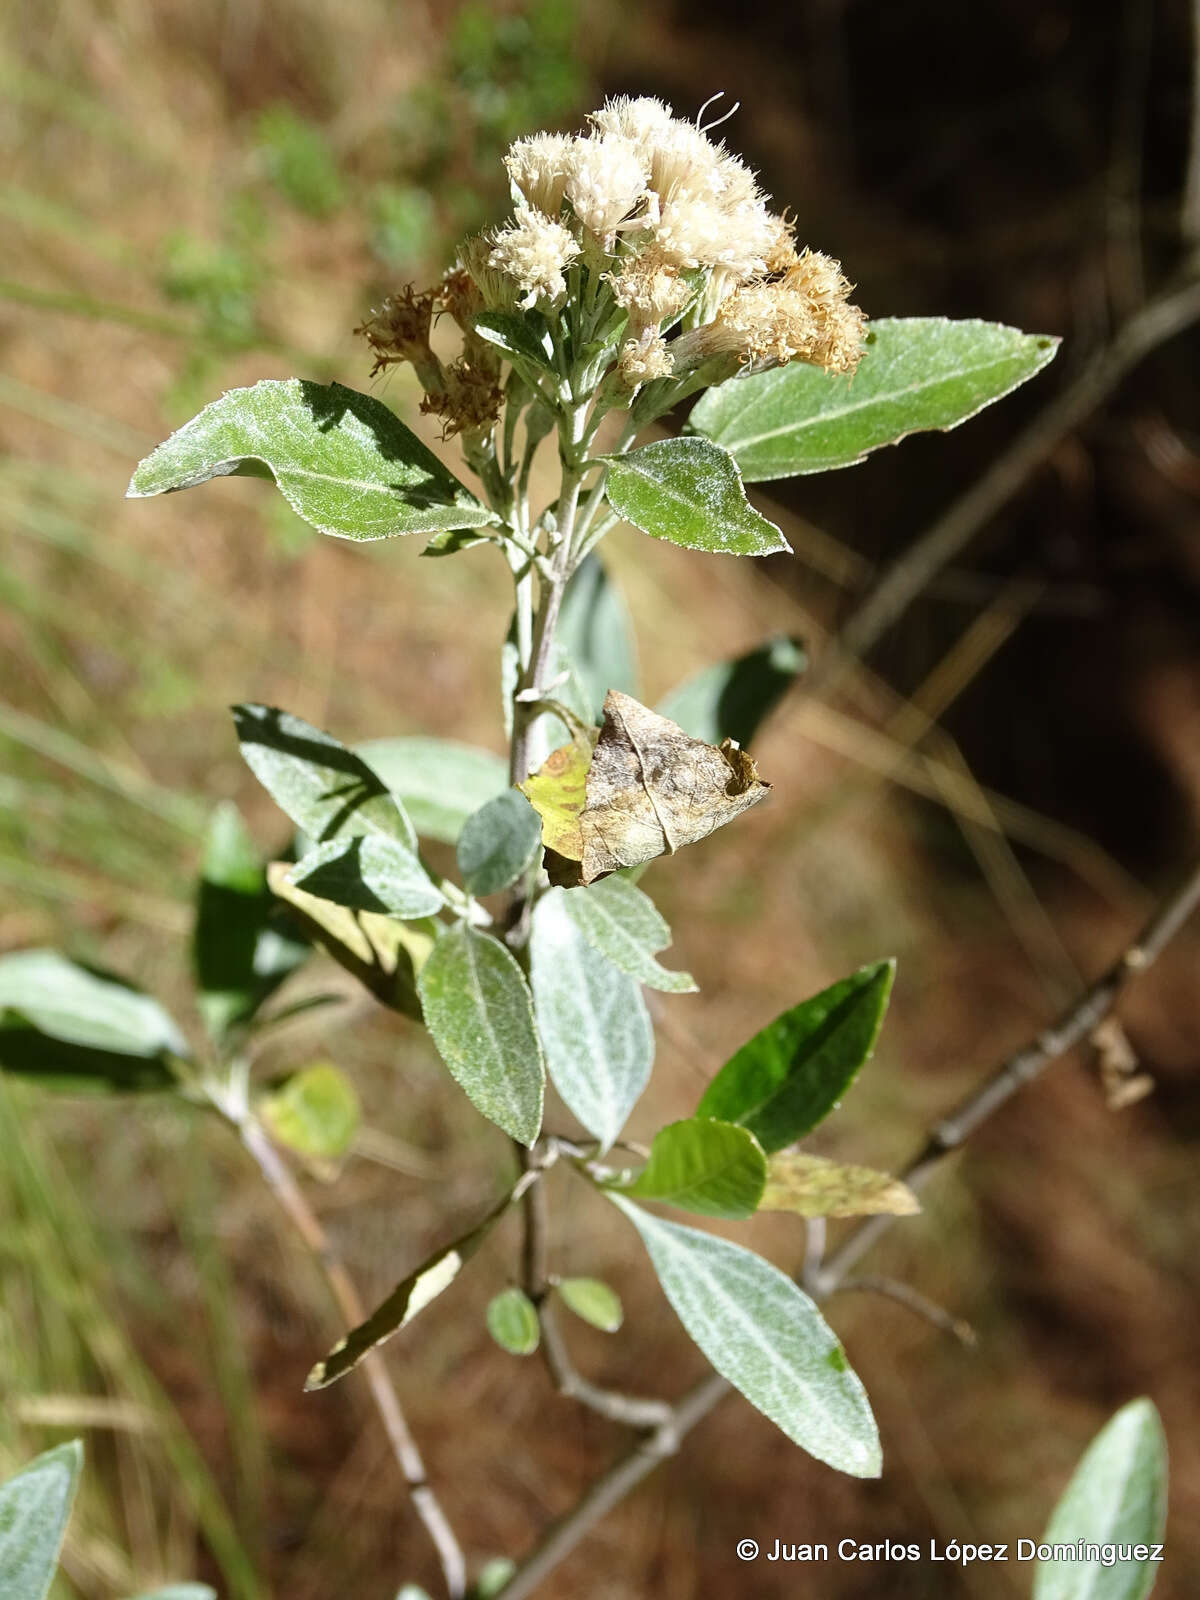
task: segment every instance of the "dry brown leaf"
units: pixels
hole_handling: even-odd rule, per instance
[[[690,737],[678,725],[619,691],[609,690],[604,703],[604,719],[587,772],[582,806],[569,819],[551,799],[551,785],[578,770],[579,747],[557,752],[521,787],[543,818],[550,881],[565,887],[587,885],[618,869],[639,865],[703,838],[767,796],[771,786],[759,779],[754,761],[730,739],[716,747]]]
[[[910,1189],[901,1181],[874,1169],[856,1166],[844,1166],[824,1158],[795,1151],[781,1151],[769,1157],[767,1182],[758,1210],[791,1211],[805,1217],[846,1217],[879,1214],[906,1215],[920,1211],[919,1203]]]

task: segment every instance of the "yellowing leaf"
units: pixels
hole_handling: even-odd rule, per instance
[[[604,720],[589,767],[583,772],[584,748],[580,740],[553,753],[541,770],[521,786],[542,818],[550,881],[566,888],[587,885],[621,868],[636,866],[703,838],[767,796],[771,787],[759,779],[754,762],[729,739],[717,747],[692,738],[674,723],[617,690],[609,690],[604,703]]]
[[[877,1214],[908,1215],[921,1209],[913,1192],[900,1180],[866,1167],[844,1166],[827,1159],[795,1151],[780,1151],[769,1158],[767,1183],[757,1210],[791,1211],[805,1217],[846,1217]]]
[[[262,1097],[256,1108],[275,1140],[304,1157],[320,1163],[337,1163],[349,1150],[359,1125],[361,1111],[357,1092],[348,1078],[331,1063],[314,1063],[288,1078],[282,1087]]]

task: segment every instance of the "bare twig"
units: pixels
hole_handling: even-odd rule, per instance
[[[361,1367],[394,1454],[406,1482],[414,1508],[435,1546],[450,1600],[460,1600],[466,1589],[466,1568],[462,1550],[426,1476],[425,1467],[380,1354],[373,1351],[363,1358]],[[236,1123],[243,1141],[269,1187],[321,1269],[348,1328],[363,1322],[366,1311],[354,1283],[292,1174],[261,1126],[249,1115]]]
[[[903,1281],[879,1274],[863,1274],[844,1279],[837,1288],[837,1293],[873,1293],[892,1299],[940,1330],[949,1334],[965,1346],[974,1346],[978,1340],[971,1326]]]
[[[1111,341],[1095,354],[1069,386],[1057,395],[959,499],[891,565],[844,625],[838,637],[803,680],[804,693],[828,692],[853,664],[864,657],[942,568],[955,559],[996,513],[1018,492],[1032,472],[1048,459],[1063,438],[1080,425],[1145,356],[1200,318],[1200,282],[1188,277],[1150,300],[1118,329]]]
[[[1175,889],[1166,896],[1140,934],[1111,967],[1051,1027],[1010,1058],[934,1130],[922,1151],[902,1175],[907,1186],[920,1189],[950,1152],[957,1148],[1015,1093],[1096,1029],[1132,978],[1147,970],[1200,904],[1200,863],[1198,859]],[[573,1508],[552,1526],[499,1593],[496,1600],[524,1600],[570,1553],[589,1531],[665,1458],[677,1449],[682,1438],[733,1389],[719,1374],[709,1372],[674,1406],[672,1417],[608,1469]],[[893,1223],[893,1216],[870,1217],[853,1230],[823,1266],[820,1262],[823,1232],[810,1233],[806,1280],[818,1299],[849,1285],[848,1271]],[[859,1278],[856,1285],[878,1288],[884,1280]],[[905,1291],[906,1302],[913,1306],[915,1294]]]

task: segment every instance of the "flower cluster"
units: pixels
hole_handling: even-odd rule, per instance
[[[576,136],[541,133],[514,142],[505,159],[514,201],[514,216],[504,227],[466,241],[448,283],[415,303],[449,310],[470,340],[472,307],[509,315],[536,312],[552,327],[573,301],[586,297],[593,314],[591,332],[611,333],[612,384],[627,395],[654,379],[684,379],[703,366],[707,382],[800,360],[839,374],[855,370],[866,322],[836,261],[794,244],[792,222],[771,211],[752,171],[695,123],[680,119],[659,99],[621,97],[591,115],[589,130]],[[430,390],[428,340],[408,328],[410,301],[388,302],[363,329],[380,363],[413,360],[433,408],[446,418],[449,431],[466,431],[490,420],[483,397],[498,377],[494,348],[466,350],[467,372]],[[460,410],[462,380],[469,375],[471,408]]]

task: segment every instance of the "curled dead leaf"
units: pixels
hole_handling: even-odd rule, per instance
[[[699,840],[765,798],[772,787],[759,778],[754,761],[730,739],[716,746],[691,738],[678,725],[617,690],[607,692],[603,724],[594,742],[582,733],[551,755],[543,766],[520,786],[542,819],[547,868],[553,883],[565,887],[587,885],[618,869],[636,866]]]

